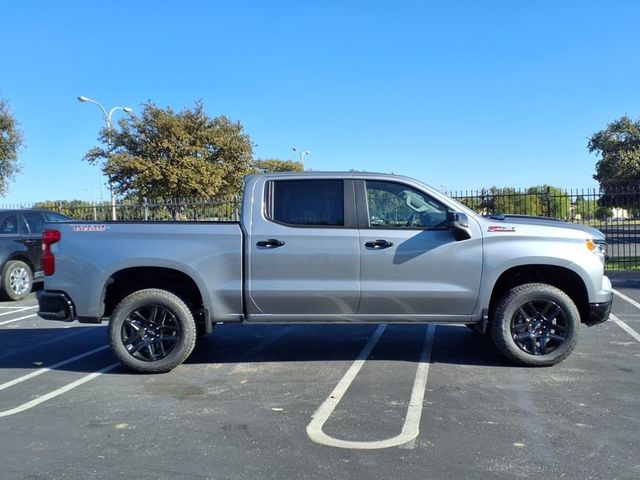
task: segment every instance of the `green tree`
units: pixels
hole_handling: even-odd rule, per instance
[[[510,187],[502,188],[493,187],[481,190],[478,195],[459,197],[458,199],[467,206],[484,215],[489,214],[511,214],[541,216],[549,216],[564,219],[571,218],[571,200],[567,192],[556,187],[543,185],[531,187],[524,190],[519,190]]]
[[[568,220],[571,216],[571,199],[569,195],[566,191],[554,186],[543,185],[539,186],[530,187],[527,191],[531,196],[535,197],[538,204],[538,209],[534,215],[539,215],[551,217],[559,219]]]
[[[256,173],[268,173],[291,172],[303,172],[304,168],[303,164],[297,161],[273,159],[257,159],[251,162],[251,170]]]
[[[598,207],[596,200],[589,200],[584,198],[584,196],[580,195],[576,197],[574,208],[574,217],[581,221],[586,221],[594,219],[596,210]]]
[[[18,152],[23,143],[23,138],[18,123],[13,116],[8,104],[0,98],[0,196],[6,195],[10,183],[21,170],[18,160]]]
[[[591,153],[595,152],[600,158],[596,164],[596,173],[593,177],[598,181],[603,192],[608,198],[603,200],[603,204],[616,205],[617,200],[614,194],[622,190],[637,190],[640,184],[640,119],[634,122],[629,116],[625,116],[607,125],[605,129],[593,134],[589,140],[588,147]]]
[[[595,214],[595,218],[601,220],[607,220],[607,219],[612,217],[613,216],[613,212],[611,208],[609,207],[601,206],[596,209]]]
[[[251,171],[252,142],[239,122],[233,122],[224,116],[211,118],[205,113],[203,103],[197,102],[194,108],[176,112],[169,108],[163,109],[150,102],[143,104],[142,115],[119,120],[120,129],[103,129],[99,137],[107,148],[94,147],[83,158],[93,164],[104,162],[103,170],[112,183],[117,194],[156,200],[175,198],[215,197],[240,193],[244,176]]]
[[[109,220],[110,210],[110,206],[105,204],[101,206],[97,205],[92,202],[81,200],[48,200],[34,203],[33,208],[44,209],[61,213],[75,219],[83,219],[92,220],[96,219],[105,220]]]

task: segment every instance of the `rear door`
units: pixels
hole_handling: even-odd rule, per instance
[[[480,285],[482,262],[482,239],[477,225],[470,239],[458,241],[454,238],[454,232],[446,227],[447,207],[427,194],[411,186],[395,181],[362,181],[356,182],[358,201],[358,216],[360,227],[361,277],[361,300],[359,313],[378,317],[386,316],[392,320],[418,320],[463,321],[473,312],[477,300]]]
[[[246,247],[249,251],[247,308],[251,319],[263,321],[309,321],[332,318],[338,319],[357,313],[359,297],[360,251],[355,216],[355,199],[353,181],[340,179],[269,180],[265,186],[265,197],[254,199],[263,206],[252,220]]]

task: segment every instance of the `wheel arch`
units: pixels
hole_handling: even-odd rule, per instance
[[[103,288],[101,299],[104,306],[103,316],[109,316],[120,302],[126,297],[132,293],[139,290],[153,288],[169,291],[182,299],[194,313],[200,311],[204,308],[204,301],[202,293],[195,280],[190,276],[182,271],[166,267],[137,266],[122,269],[111,274]]]
[[[554,265],[531,264],[511,267],[500,275],[494,285],[491,295],[489,306],[489,313],[491,317],[500,298],[511,288],[528,283],[543,283],[551,285],[563,291],[570,297],[577,307],[582,323],[589,319],[589,299],[587,287],[580,275],[574,271],[565,267]]]
[[[7,263],[11,261],[21,261],[25,263],[30,269],[33,275],[35,272],[35,266],[31,260],[28,256],[21,252],[14,252],[7,257],[4,261],[2,265],[2,270],[3,272]]]

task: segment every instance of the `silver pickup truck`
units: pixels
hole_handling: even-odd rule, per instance
[[[89,323],[109,322],[109,340],[114,353],[128,368],[145,373],[167,372],[183,362],[191,352],[199,335],[210,332],[216,322],[308,322],[459,323],[491,335],[497,348],[510,360],[520,365],[547,366],[563,361],[575,347],[580,324],[593,325],[608,319],[612,301],[611,283],[603,273],[607,246],[601,231],[550,219],[505,216],[483,217],[434,189],[412,179],[394,175],[354,173],[313,173],[258,174],[247,177],[240,223],[210,222],[73,222],[50,225],[43,235],[45,289],[38,293],[39,314],[43,319]]]

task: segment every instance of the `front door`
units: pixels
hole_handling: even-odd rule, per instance
[[[471,239],[457,241],[454,237],[454,232],[446,227],[447,207],[427,194],[405,184],[389,181],[362,181],[358,186],[359,206],[366,205],[366,215],[359,214],[361,226],[360,233],[361,268],[361,301],[359,313],[379,317],[387,316],[389,321],[414,320],[464,321],[473,311],[477,301],[480,284],[482,263],[482,241],[479,228],[474,226]]]

